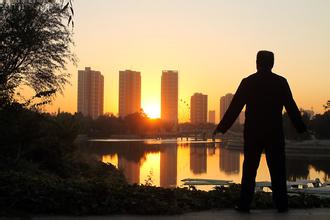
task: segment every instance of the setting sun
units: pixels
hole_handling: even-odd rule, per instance
[[[160,118],[160,110],[159,106],[155,103],[148,103],[143,106],[143,110],[149,118]]]

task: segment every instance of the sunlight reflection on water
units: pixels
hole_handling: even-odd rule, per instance
[[[240,183],[242,172],[243,155],[241,150],[237,149],[227,149],[222,143],[209,141],[205,142],[201,141],[186,141],[178,142],[171,140],[153,140],[125,141],[113,140],[111,141],[96,141],[92,142],[92,147],[103,162],[112,164],[121,169],[130,183],[136,183],[141,184],[150,183],[157,186],[167,187],[182,186],[181,180],[187,178],[200,178],[211,179],[232,180],[236,183]],[[327,181],[329,174],[328,157],[320,159],[311,157],[307,158],[301,157],[287,156],[287,172],[288,180],[307,179],[313,179],[318,178],[322,181]],[[261,158],[256,181],[270,181],[269,173],[264,153]],[[213,186],[200,186],[199,189],[209,190]]]

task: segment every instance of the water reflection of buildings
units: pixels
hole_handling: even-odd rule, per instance
[[[175,186],[179,178],[194,177],[198,178],[200,174],[208,172],[208,176],[215,175],[222,175],[222,174],[233,175],[229,178],[239,182],[239,177],[241,152],[223,148],[222,143],[212,144],[201,144],[181,143],[176,146],[176,144],[153,144],[149,145],[141,142],[122,142],[118,143],[110,142],[90,142],[86,149],[89,154],[104,162],[116,165],[123,170],[125,176],[130,183],[143,183],[148,173],[146,167],[155,169],[156,184],[164,187]],[[319,158],[312,155],[308,157],[302,157],[299,155],[287,155],[287,176],[288,180],[307,179],[312,179],[319,178],[323,181],[328,181],[330,172],[329,157]],[[147,156],[150,153],[157,153],[157,157],[150,161]],[[219,166],[219,170],[215,172],[214,168],[207,170],[207,164],[210,168],[214,165]],[[266,161],[262,160],[260,164],[261,169],[267,167]],[[146,166],[146,161],[151,162]],[[179,160],[178,157],[184,157]],[[215,179],[220,177],[214,176]],[[218,153],[219,155],[219,163],[218,160]]]
[[[207,148],[208,156],[212,156],[216,154],[216,147],[214,146],[210,147]]]
[[[118,158],[117,154],[107,154],[99,156],[95,155],[96,158],[100,158],[101,161],[108,164],[112,164],[114,166],[118,168]]]
[[[205,145],[199,145],[193,144],[191,145],[190,146],[190,170],[195,174],[199,174],[206,173],[207,169],[207,147],[206,149]]]
[[[140,183],[140,162],[136,162],[134,161],[128,160],[124,157],[119,157],[118,160],[118,168],[122,170],[128,182],[132,184],[135,183]]]
[[[240,165],[240,153],[237,151],[230,150],[222,148],[220,150],[220,155],[219,166],[220,170],[225,172],[227,174],[235,174],[239,173]]]
[[[177,147],[175,146],[166,146],[160,153],[160,186],[163,187],[167,187],[176,186],[177,182]]]

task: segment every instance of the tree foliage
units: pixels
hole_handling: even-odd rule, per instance
[[[323,106],[326,111],[329,110],[330,110],[330,100],[328,100],[326,104]]]
[[[319,114],[315,115],[315,116],[311,123],[312,125],[312,127],[316,134],[316,137],[322,139],[329,139],[330,137],[330,111],[327,111],[323,114]]]
[[[72,23],[72,17],[73,13],[71,1],[66,3],[59,1],[33,0],[35,1],[14,1],[9,4],[4,3],[1,8],[0,15],[1,20],[0,25],[0,104],[18,101],[20,95],[17,88],[24,87],[28,87],[34,91],[33,99],[41,99],[43,103],[50,101],[53,96],[58,92],[62,92],[69,79],[70,75],[67,71],[66,66],[69,61],[75,63],[75,56],[71,51],[73,44],[72,31],[66,22]]]

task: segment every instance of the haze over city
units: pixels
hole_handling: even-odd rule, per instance
[[[330,27],[329,1],[283,1],[265,2],[260,0],[244,1],[100,1],[74,0],[75,16],[74,38],[75,44],[74,50],[79,60],[77,66],[69,66],[68,70],[72,74],[71,85],[67,86],[63,96],[58,95],[52,105],[47,107],[48,111],[54,112],[60,107],[62,111],[76,112],[77,108],[77,71],[88,66],[101,72],[104,77],[104,112],[118,113],[118,86],[120,70],[130,69],[141,72],[141,106],[148,115],[154,117],[160,117],[161,87],[161,78],[162,70],[178,70],[179,80],[179,98],[188,102],[195,91],[208,95],[208,110],[216,110],[216,120],[219,120],[219,99],[227,93],[234,93],[241,79],[255,72],[255,58],[257,50],[266,49],[275,52],[275,65],[273,71],[287,78],[299,108],[312,109],[317,113],[322,112],[329,93],[330,45],[328,41],[330,37]],[[190,120],[183,109],[179,108],[179,121]]]

